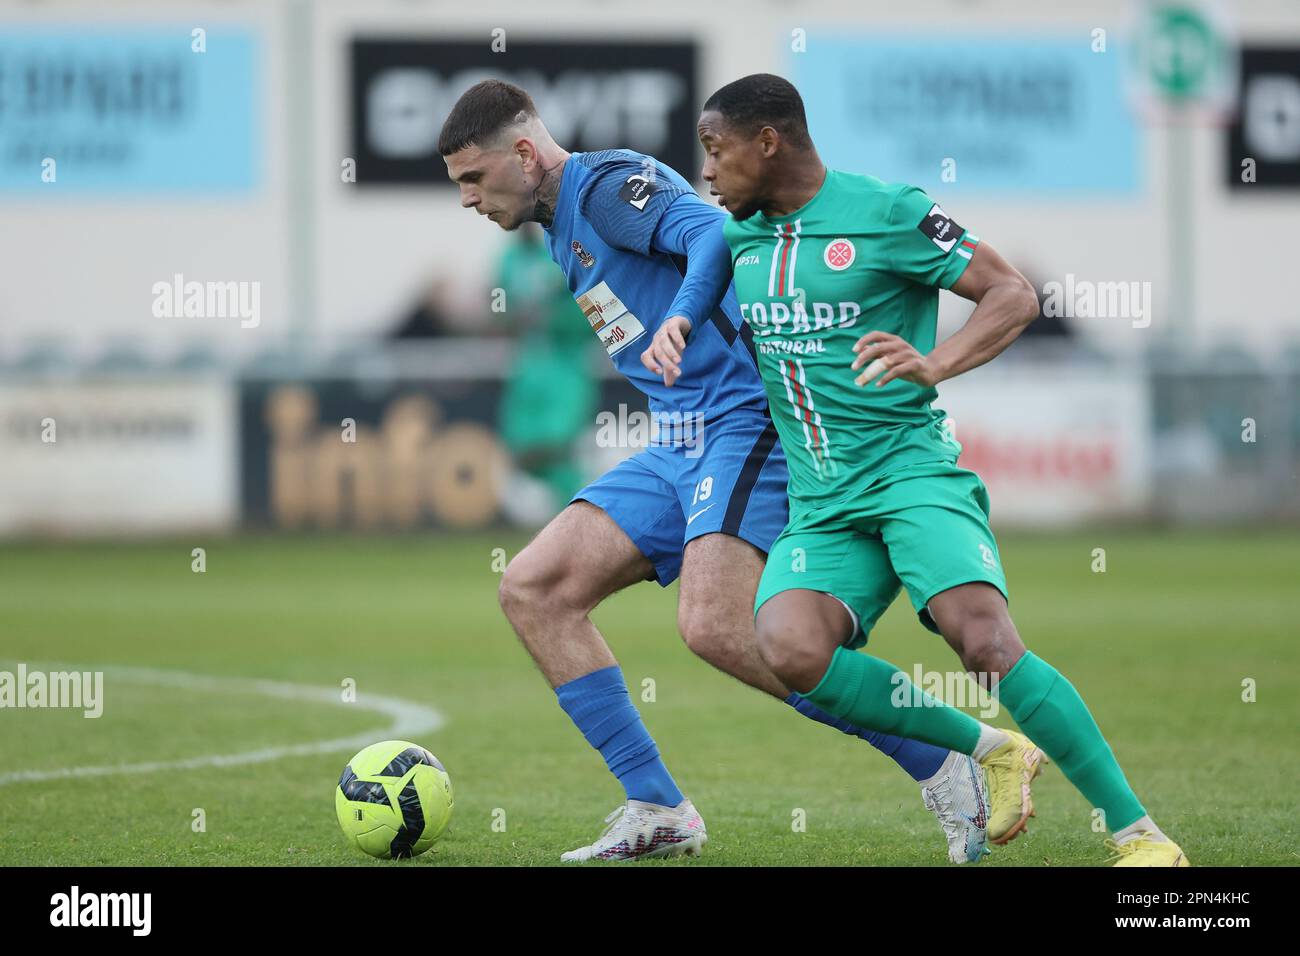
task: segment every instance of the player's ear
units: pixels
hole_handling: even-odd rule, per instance
[[[780,139],[779,133],[772,126],[763,126],[759,133],[759,142],[761,151],[764,158],[770,158],[776,152]]]
[[[521,137],[514,143],[514,151],[524,171],[527,172],[535,164],[537,153],[535,145],[532,140],[525,137]]]

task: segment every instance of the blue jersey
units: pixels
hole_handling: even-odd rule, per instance
[[[651,413],[692,415],[710,419],[737,408],[766,409],[766,397],[753,355],[752,342],[729,279],[730,252],[713,253],[726,245],[720,230],[726,214],[704,202],[680,175],[652,158],[629,150],[574,153],[565,164],[553,221],[545,231],[547,248],[566,276],[569,287],[617,369],[648,397]],[[670,389],[639,361],[663,319],[681,313],[692,321],[692,332],[682,357],[680,377]]]

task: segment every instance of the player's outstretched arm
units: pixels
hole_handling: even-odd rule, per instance
[[[964,272],[951,287],[952,291],[978,304],[963,327],[924,356],[903,338],[880,331],[870,332],[859,339],[853,348],[857,354],[851,370],[866,369],[854,380],[860,387],[874,380],[877,387],[897,378],[928,387],[986,363],[1002,352],[1039,313],[1038,299],[1032,284],[986,242],[980,242]]]
[[[664,376],[664,384],[671,387],[681,374],[681,357],[692,329],[705,321],[720,305],[732,278],[731,255],[721,227],[726,217],[693,195],[684,193],[666,209],[657,226],[652,243],[656,251],[685,257],[686,269],[681,286],[670,306],[668,316],[656,332],[649,347],[642,353],[641,360],[648,369]]]

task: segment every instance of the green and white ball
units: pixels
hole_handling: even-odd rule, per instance
[[[336,812],[341,827],[349,842],[371,856],[379,858],[404,858],[419,855],[431,847],[445,831],[452,813],[454,802],[451,780],[444,767],[427,749],[406,741],[383,741],[367,747],[355,755],[343,771],[335,795]]]

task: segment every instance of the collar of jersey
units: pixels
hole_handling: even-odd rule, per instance
[[[826,174],[823,182],[816,193],[802,206],[790,213],[779,217],[769,217],[760,210],[759,215],[764,223],[775,225],[782,225],[793,221],[799,218],[814,204],[819,200],[829,185],[834,172],[830,167],[826,167]]]

